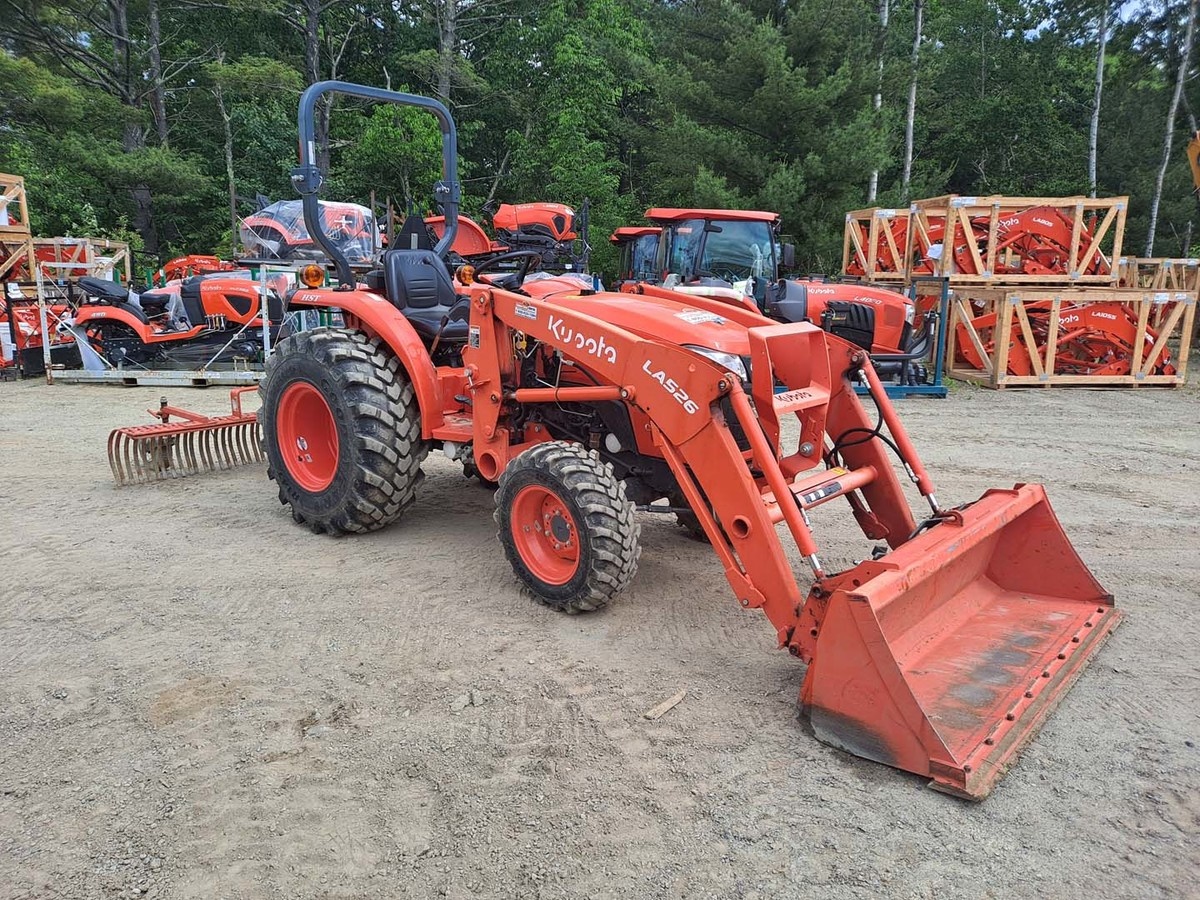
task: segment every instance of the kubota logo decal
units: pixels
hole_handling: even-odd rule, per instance
[[[607,343],[602,336],[598,339],[583,334],[566,325],[562,319],[550,314],[548,326],[552,335],[566,347],[574,350],[581,351],[611,364],[616,364],[618,357],[616,349]]]
[[[785,404],[804,400],[811,399],[813,395],[810,391],[798,389],[777,394],[775,397],[776,402]]]
[[[688,414],[696,414],[699,410],[699,406],[675,380],[667,376],[664,370],[654,371],[651,367],[649,360],[645,360],[643,366],[643,370],[661,385],[674,399],[678,401]]]

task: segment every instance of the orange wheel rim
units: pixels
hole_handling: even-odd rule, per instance
[[[324,396],[312,383],[299,381],[288,386],[280,398],[276,421],[279,448],[289,473],[299,486],[310,493],[317,493],[329,487],[336,473],[339,453],[339,439],[333,414]]]
[[[537,485],[528,485],[518,492],[512,503],[510,525],[512,536],[520,557],[533,575],[545,583],[556,585],[564,584],[571,580],[579,568],[580,560],[579,536],[576,524],[564,501],[553,490]]]

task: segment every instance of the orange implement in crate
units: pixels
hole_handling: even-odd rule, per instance
[[[159,409],[147,411],[160,421],[156,424],[126,427],[112,430],[108,442],[108,455],[111,468],[118,485],[138,484],[230,469],[263,460],[261,432],[256,413],[242,411],[241,394],[258,389],[252,386],[235,388],[230,392],[231,412],[229,416],[208,416],[168,405],[166,398],[162,398]]]

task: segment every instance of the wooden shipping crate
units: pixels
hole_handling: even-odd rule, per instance
[[[1060,198],[968,197],[948,195],[914,202],[908,219],[906,259],[909,263],[909,275],[931,275],[950,278],[953,284],[1043,284],[1116,286],[1119,274],[1113,261],[1120,258],[1129,198]]]
[[[871,208],[846,213],[843,246],[842,274],[871,281],[904,282],[909,277],[907,256],[909,209]]]
[[[1191,340],[1195,327],[1196,293],[1106,289],[1056,289],[1031,286],[1025,289],[987,288],[955,290],[950,304],[946,366],[950,376],[993,388],[1072,385],[1099,386],[1183,385],[1186,379]],[[1097,328],[1111,329],[1108,334],[1117,336],[1111,360],[1102,352],[1105,342],[1096,340]],[[1165,309],[1157,328],[1154,324],[1156,310]]]
[[[44,278],[52,280],[74,280],[84,275],[128,282],[131,276],[131,257],[128,244],[124,242],[100,238],[80,237],[33,238],[36,256]]]
[[[1200,287],[1200,259],[1192,258],[1146,258],[1124,257],[1119,260],[1119,287],[1158,291],[1186,291],[1196,293]]]
[[[34,255],[34,250],[29,221],[26,192],[23,177],[0,173],[0,282],[26,278],[32,270],[30,263]]]

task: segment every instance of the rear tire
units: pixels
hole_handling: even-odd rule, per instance
[[[260,416],[268,462],[268,475],[279,484],[279,502],[291,506],[293,518],[318,533],[371,532],[397,521],[415,498],[416,488],[423,476],[420,467],[428,451],[428,442],[422,441],[420,418],[415,392],[399,362],[381,342],[357,331],[325,327],[297,333],[281,341],[266,366],[266,375],[260,387],[262,406]]]
[[[578,444],[557,441],[538,444],[517,456],[501,475],[495,499],[499,539],[518,578],[538,600],[560,611],[575,613],[600,609],[629,584],[638,569],[640,527],[621,481],[595,451],[588,451]]]

